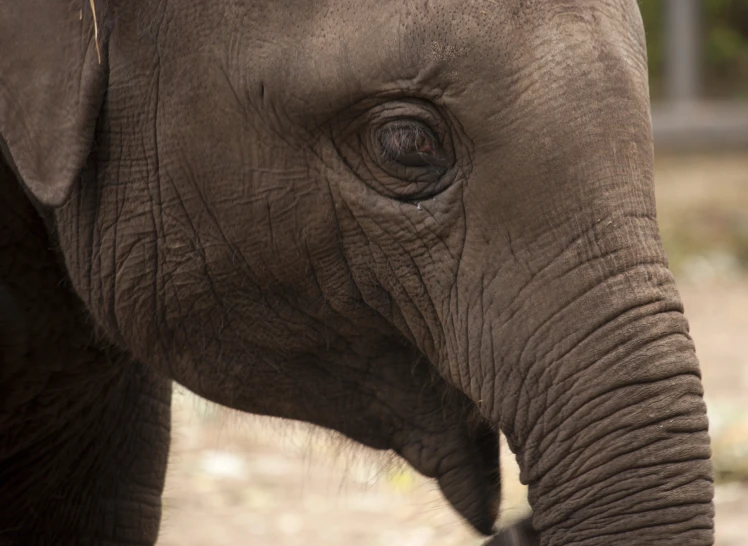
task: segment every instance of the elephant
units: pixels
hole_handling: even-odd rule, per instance
[[[0,389],[0,543],[14,545],[153,545],[157,539],[170,438],[170,401],[172,381],[221,406],[249,413],[302,421],[336,431],[361,445],[395,454],[437,485],[465,522],[486,537],[494,533],[500,507],[499,432],[504,434],[528,487],[532,518],[489,539],[492,544],[592,545],[713,544],[713,482],[709,433],[698,359],[657,227],[646,43],[636,0],[223,0],[184,2],[145,0],[0,0],[0,242]]]

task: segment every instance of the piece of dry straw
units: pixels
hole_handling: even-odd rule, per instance
[[[94,23],[94,33],[96,49],[97,52],[98,64],[101,64],[101,53],[99,44],[98,31],[98,27],[94,0],[89,0],[89,2],[92,12]]]

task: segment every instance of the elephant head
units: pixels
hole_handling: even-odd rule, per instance
[[[0,133],[17,175],[44,213],[62,254],[70,281],[104,335],[139,360],[208,399],[241,411],[301,420],[334,429],[367,446],[395,451],[423,474],[437,479],[448,501],[479,531],[491,533],[499,504],[498,431],[504,431],[528,487],[535,528],[543,544],[712,544],[713,513],[709,437],[699,369],[680,300],[658,236],[653,187],[653,156],[644,32],[635,0],[492,1],[330,0],[319,2],[244,0],[201,2],[25,0],[0,7]]]

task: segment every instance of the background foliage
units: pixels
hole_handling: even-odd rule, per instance
[[[703,93],[706,97],[717,98],[737,98],[748,99],[748,0],[703,0]],[[640,5],[645,22],[647,34],[650,64],[650,75],[653,98],[661,96],[663,91],[664,47],[663,38],[664,4],[663,0],[640,0]]]

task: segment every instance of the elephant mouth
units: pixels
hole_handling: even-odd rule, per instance
[[[276,391],[296,392],[296,396],[257,397],[256,393],[266,375],[260,374],[255,382],[248,384],[237,399],[227,403],[224,391],[207,397],[243,411],[292,419],[301,419],[337,431],[361,444],[377,450],[391,450],[400,456],[422,475],[435,479],[447,501],[474,529],[485,535],[493,534],[500,501],[499,440],[498,430],[481,416],[478,408],[466,395],[450,385],[436,373],[433,366],[424,358],[413,359],[411,349],[397,345],[377,359],[368,359],[357,367],[355,358],[346,356],[346,368],[366,370],[366,374],[354,381],[342,381],[338,375],[335,381],[328,381],[323,388],[316,388],[314,372],[331,364],[305,358],[293,369],[311,374],[300,378],[300,374],[273,374]],[[351,396],[353,391],[361,395]]]
[[[450,429],[439,434],[420,434],[395,451],[424,476],[435,478],[445,498],[460,515],[481,534],[488,535],[495,533],[495,525],[498,515],[500,494],[499,435],[486,421],[475,417],[472,423]]]

